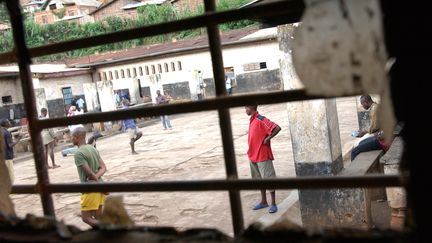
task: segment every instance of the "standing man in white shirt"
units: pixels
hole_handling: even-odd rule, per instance
[[[226,91],[228,95],[231,95],[232,93],[232,82],[228,75],[225,75],[225,79]]]

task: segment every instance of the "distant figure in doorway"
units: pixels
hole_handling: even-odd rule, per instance
[[[276,176],[275,170],[273,164],[274,157],[273,157],[270,140],[281,131],[281,127],[258,113],[257,109],[257,105],[249,105],[245,107],[246,114],[250,117],[250,121],[248,133],[248,157],[250,161],[250,165],[252,178],[275,178]],[[266,191],[264,188],[261,192],[261,201],[252,208],[256,210],[268,207],[266,196]],[[275,196],[275,190],[270,190],[271,200],[271,206],[268,212],[270,213],[274,213],[278,211]]]
[[[138,128],[134,119],[126,119],[122,121],[122,128],[123,130],[128,132],[130,140],[131,152],[133,155],[138,154],[135,150],[135,142],[141,138],[142,137],[142,133]],[[127,109],[129,106],[129,102],[127,99],[123,99],[122,101],[123,109]]]
[[[77,110],[82,112],[83,114],[84,110],[84,106],[85,102],[81,97],[79,97],[76,102],[77,106]]]
[[[160,118],[163,125],[164,130],[170,129],[171,131],[172,129],[172,128],[169,117],[168,115],[161,115]],[[169,102],[164,95],[161,95],[160,90],[157,90],[156,93],[157,94],[156,99],[156,104],[159,105],[168,104]]]
[[[0,131],[3,138],[4,143],[0,145],[3,146],[4,156],[5,163],[8,170],[10,178],[12,185],[15,179],[13,163],[14,153],[13,147],[17,144],[18,144],[21,139],[21,135],[17,136],[16,141],[13,141],[12,135],[10,131],[9,133],[8,127],[9,129],[12,125],[8,119],[2,119],[0,125]]]
[[[203,80],[202,76],[202,72],[200,71],[198,71],[198,77],[197,92],[197,96],[198,100],[203,100],[206,96],[206,84]]]
[[[383,131],[379,127],[377,117],[378,103],[373,101],[370,95],[362,95],[360,98],[360,102],[362,106],[365,110],[369,110],[370,124],[369,128],[366,130],[357,132],[357,137],[362,137],[362,138],[358,145],[354,147],[351,153],[351,161],[353,161],[360,153],[375,150],[379,150],[381,149],[385,151],[389,149],[390,145],[385,142],[383,136]]]
[[[75,129],[72,134],[72,140],[74,145],[78,146],[78,150],[74,154],[75,165],[77,166],[78,173],[81,183],[94,183],[103,182],[102,177],[106,171],[106,166],[99,153],[94,146],[85,143],[86,132],[84,128],[80,127]],[[80,201],[81,215],[83,221],[94,228],[98,224],[98,220],[102,212],[102,208],[105,201],[105,194],[100,192],[92,192],[88,193],[82,193]]]
[[[119,91],[114,91],[114,96],[116,107],[120,107],[121,105],[121,98],[119,94]]]
[[[60,167],[60,165],[56,165],[55,162],[54,149],[56,141],[55,140],[55,135],[53,129],[46,129],[42,130],[42,138],[45,149],[45,163],[48,169],[49,168],[53,168],[54,169]],[[47,119],[48,117],[48,112],[46,108],[42,108],[41,110],[41,114],[40,119]],[[52,167],[48,165],[48,153],[52,163]]]
[[[227,75],[225,75],[225,79],[226,91],[228,95],[231,95],[232,93],[232,82],[231,78]]]

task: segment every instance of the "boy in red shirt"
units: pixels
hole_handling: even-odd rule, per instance
[[[248,135],[248,146],[249,146],[247,154],[250,161],[250,165],[252,178],[274,178],[276,175],[272,161],[274,160],[271,147],[270,140],[280,132],[281,128],[276,124],[258,113],[257,109],[257,105],[245,106],[246,114],[251,117],[250,120]],[[266,190],[262,189],[261,192],[261,202],[257,204],[252,209],[256,210],[268,207],[266,196]],[[271,198],[271,206],[268,213],[275,213],[278,209],[275,202],[275,190],[270,190]]]

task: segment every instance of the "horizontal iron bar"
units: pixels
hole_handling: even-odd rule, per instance
[[[66,117],[45,119],[37,121],[39,129],[54,127],[59,126],[64,126],[72,124],[80,124],[103,121],[112,121],[140,117],[147,117],[158,116],[164,114],[176,114],[194,112],[213,110],[224,108],[238,107],[253,103],[255,102],[259,104],[267,104],[298,101],[327,98],[330,98],[328,97],[308,95],[304,90],[292,90],[288,91],[281,91],[256,94],[250,94],[218,97],[216,98],[193,102],[188,102],[164,105],[162,106],[140,107],[131,107],[128,109],[97,113],[87,113],[82,115]],[[346,96],[351,96],[356,94],[343,95]]]
[[[32,48],[29,49],[30,55],[33,58],[52,54],[61,53],[78,49],[114,43],[134,39],[147,37],[169,33],[184,30],[205,27],[209,24],[218,24],[250,18],[256,19],[263,17],[283,15],[296,16],[300,19],[304,9],[303,1],[295,0],[289,0],[265,4],[258,6],[253,6],[240,9],[230,10],[219,12],[207,13],[194,17],[179,20],[141,27],[85,38],[61,42]],[[16,62],[16,58],[14,52],[7,52],[0,54],[0,64]]]
[[[51,184],[47,185],[47,190],[51,193],[67,193],[90,192],[149,192],[172,191],[217,191],[240,190],[277,189],[314,189],[337,188],[392,187],[401,187],[406,178],[396,175],[377,175],[353,176],[327,176],[305,177],[286,178],[264,179],[259,180],[245,179],[187,181],[172,181],[150,182],[101,183],[63,184]],[[12,188],[12,193],[19,194],[26,194],[37,193],[37,187],[34,185],[14,185]]]

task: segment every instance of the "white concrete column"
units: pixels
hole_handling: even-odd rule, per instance
[[[297,176],[309,176],[320,175],[329,176],[334,175],[341,171],[343,165],[336,104],[335,99],[327,99],[325,100],[318,100],[288,103],[287,107],[288,111],[289,125],[291,136],[296,172]],[[334,198],[335,191],[329,190],[299,190],[299,197],[303,226],[331,225],[333,221],[332,214],[337,208]],[[280,67],[284,90],[290,90],[304,88],[296,74],[292,63],[290,43],[293,38],[293,33],[294,27],[291,25],[278,26],[278,34],[279,48],[281,52]]]

